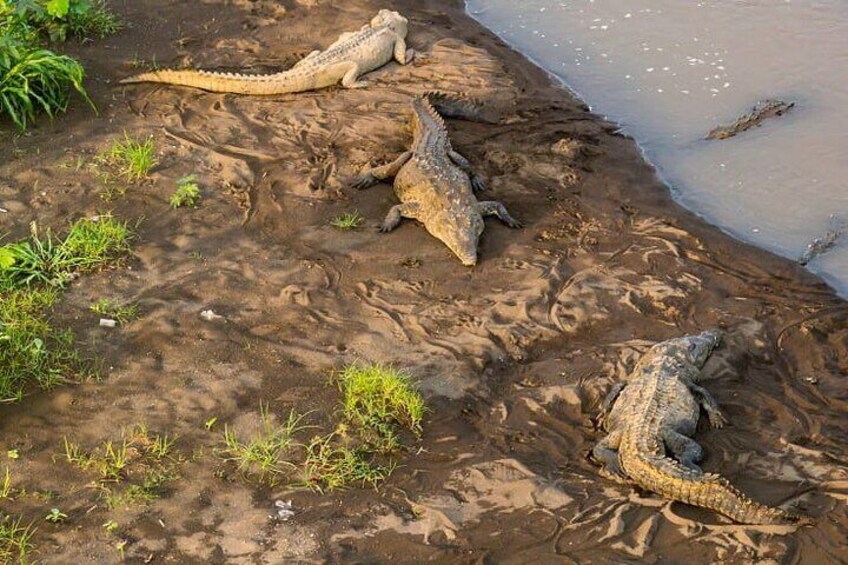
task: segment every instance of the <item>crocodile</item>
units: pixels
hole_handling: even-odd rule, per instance
[[[408,20],[397,12],[383,9],[371,21],[356,32],[345,33],[324,51],[315,50],[289,69],[275,74],[255,75],[188,70],[164,70],[144,73],[121,80],[122,84],[150,82],[190,87],[216,92],[252,95],[272,95],[301,92],[329,87],[339,83],[346,88],[361,88],[367,86],[367,82],[358,80],[360,76],[386,64],[394,58],[404,66],[414,58],[414,50],[407,49],[406,42]]]
[[[520,228],[521,224],[509,214],[504,205],[496,201],[478,201],[474,194],[485,189],[485,184],[467,159],[453,149],[442,116],[475,119],[475,105],[439,92],[429,92],[413,98],[413,141],[410,148],[391,163],[373,169],[347,180],[351,186],[362,189],[394,177],[394,191],[401,203],[392,207],[379,228],[381,232],[388,232],[396,228],[404,217],[418,220],[430,234],[443,242],[466,267],[477,264],[479,239],[484,229],[484,216],[495,216],[511,228]]]
[[[654,345],[639,361],[627,381],[615,385],[603,403],[603,425],[608,434],[593,448],[592,457],[603,466],[602,475],[622,483],[632,483],[668,498],[715,511],[743,524],[791,524],[806,520],[781,509],[769,507],[753,501],[717,474],[704,472],[697,464],[703,457],[703,448],[692,439],[699,419],[699,406],[704,409],[713,428],[722,428],[726,421],[711,394],[697,383],[701,369],[721,340],[721,333],[714,329],[696,335],[668,340]]]

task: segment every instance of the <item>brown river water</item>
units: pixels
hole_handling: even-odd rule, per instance
[[[468,0],[471,15],[555,75],[581,96],[594,110],[622,124],[626,132],[634,136],[683,204],[737,237],[793,259],[799,257],[813,239],[842,226],[848,218],[848,160],[845,155],[848,144],[848,5],[841,1],[785,0],[675,2],[671,0]],[[721,142],[703,142],[704,134],[717,125],[730,122],[766,97],[796,102],[793,112],[744,135]],[[828,253],[811,262],[809,268],[825,277],[844,296],[848,289],[848,246],[839,241]]]

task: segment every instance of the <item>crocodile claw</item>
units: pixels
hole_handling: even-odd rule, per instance
[[[343,184],[359,190],[365,189],[377,184],[378,180],[372,174],[363,174],[361,175],[357,175],[343,179]]]
[[[476,193],[477,192],[484,192],[487,188],[485,182],[481,176],[475,174],[471,176],[470,181],[472,186],[472,190]]]

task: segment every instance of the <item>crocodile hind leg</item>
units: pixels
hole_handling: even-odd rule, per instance
[[[454,150],[450,150],[448,154],[451,160],[455,164],[467,174],[470,180],[474,192],[480,192],[485,190],[485,182],[479,175],[474,172],[472,164],[463,156]]]
[[[672,429],[668,428],[662,431],[661,435],[666,448],[681,464],[694,470],[701,472],[701,468],[696,464],[703,459],[704,453],[703,448],[696,442],[690,438]]]
[[[348,185],[358,189],[364,189],[372,186],[383,180],[395,177],[400,170],[412,156],[412,152],[407,151],[390,163],[382,166],[376,167],[365,173],[352,177],[346,181]]]
[[[367,87],[367,81],[361,81],[357,80],[361,73],[358,63],[352,62],[346,63],[340,64],[339,68],[345,71],[341,81],[342,87],[350,89]]]
[[[628,483],[630,482],[620,466],[617,449],[618,449],[622,434],[617,430],[612,432],[595,445],[592,451],[592,457],[598,462],[602,464],[601,474],[611,480],[621,483]]]
[[[478,205],[481,215],[486,216],[493,215],[498,217],[503,223],[512,228],[521,228],[522,224],[512,217],[501,203],[494,201],[482,201],[478,203]]]
[[[393,206],[388,213],[385,219],[380,227],[380,231],[386,233],[392,231],[400,222],[403,217],[414,219],[416,218],[419,207],[417,203],[413,202],[409,202]]]

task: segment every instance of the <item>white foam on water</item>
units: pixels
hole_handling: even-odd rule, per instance
[[[638,142],[682,203],[735,236],[791,258],[800,257],[810,241],[848,218],[848,3],[841,0],[717,0],[697,2],[659,0],[467,0],[468,13],[562,80],[596,111],[621,124]],[[776,98],[797,104],[791,112],[734,138],[720,141],[704,141],[703,136],[716,125],[731,123],[761,99]],[[836,248],[814,260],[809,267],[822,275],[844,295],[848,295],[848,241],[841,239]]]

